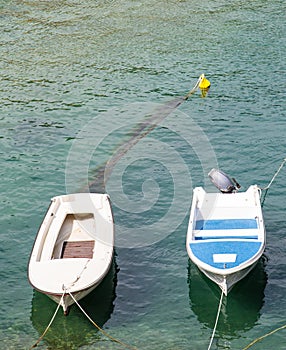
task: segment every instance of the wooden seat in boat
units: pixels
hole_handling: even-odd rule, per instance
[[[70,258],[85,258],[92,259],[93,257],[93,252],[95,241],[91,240],[92,241],[64,241],[63,246],[61,254],[61,259]]]

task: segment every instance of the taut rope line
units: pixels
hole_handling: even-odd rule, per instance
[[[224,294],[222,290],[221,295],[221,296],[218,309],[215,323],[213,331],[210,342],[208,348],[208,350],[212,349],[211,348],[212,343],[215,335],[216,329],[217,326],[220,313],[223,299],[223,296]]]
[[[283,167],[286,162],[286,158],[285,157],[277,170],[269,183],[265,188],[261,188],[261,190],[265,190],[265,192],[263,198],[261,202],[262,208],[267,194],[267,192],[268,190],[272,184],[276,177],[279,173]],[[277,328],[270,332],[262,336],[257,338],[241,350],[246,350],[248,349],[258,342],[267,337],[277,332],[278,331],[286,328],[286,324],[282,326]]]
[[[278,331],[283,329],[286,328],[286,324],[282,326],[258,338],[253,341],[241,350],[246,350],[248,349],[258,342],[267,337],[273,334]]]
[[[284,158],[278,169],[267,186],[264,188],[261,189],[264,190],[268,190],[272,184],[274,180],[281,170],[284,165],[286,161],[286,158]]]
[[[64,291],[61,297],[61,298],[60,302],[59,302],[54,314],[51,319],[48,325],[43,333],[32,347],[29,348],[29,350],[34,349],[40,342],[42,340],[49,329],[54,320],[55,317],[61,305],[61,303],[65,294],[65,291]]]
[[[112,341],[117,343],[121,345],[126,348],[130,349],[131,350],[137,350],[136,348],[129,345],[113,337],[106,332],[93,321],[90,317],[84,310],[73,296],[71,292],[67,291],[73,300],[79,308],[92,324],[104,335]]]
[[[277,170],[269,183],[265,188],[261,188],[261,190],[265,190],[265,192],[263,198],[261,202],[262,208],[265,201],[268,190],[272,184],[276,177],[279,173],[283,167],[286,162],[286,158],[285,157]]]

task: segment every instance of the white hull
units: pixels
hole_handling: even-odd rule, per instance
[[[62,307],[65,314],[67,314],[69,309],[69,307],[75,303],[74,298],[77,302],[78,301],[82,299],[95,289],[100,283],[102,281],[98,281],[100,282],[94,285],[90,288],[82,291],[74,292],[72,293],[73,297],[73,299],[69,294],[65,294],[62,299],[62,295],[45,294],[48,296],[48,297],[58,304],[60,303]]]
[[[50,297],[54,302],[60,302],[65,314],[74,301],[70,294],[78,301],[88,294],[99,285],[109,270],[113,257],[114,235],[114,227],[111,207],[108,195],[102,194],[78,193],[79,194],[66,195],[54,197],[37,235],[31,255],[28,268],[29,281],[34,288]]]
[[[257,262],[254,263],[247,268],[238,271],[228,275],[222,275],[207,271],[199,267],[200,271],[205,274],[208,278],[218,285],[220,288],[226,297],[231,290],[233,286],[241,280],[255,267]]]
[[[190,258],[205,275],[219,286],[226,296],[233,286],[247,275],[253,268],[264,252],[265,246],[265,232],[260,201],[260,191],[256,185],[250,186],[247,192],[222,194],[223,193],[207,193],[200,187],[194,188],[194,193],[191,210],[186,242],[187,251]]]

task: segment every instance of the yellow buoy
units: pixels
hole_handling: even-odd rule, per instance
[[[199,84],[199,88],[202,90],[204,90],[209,89],[209,88],[211,84],[209,80],[205,78],[207,77],[204,76],[204,74],[201,75],[201,80]]]
[[[206,97],[211,84],[209,80],[207,80],[204,74],[201,74],[198,80],[195,85],[189,93],[184,96],[184,100],[186,100],[200,88],[202,97]]]

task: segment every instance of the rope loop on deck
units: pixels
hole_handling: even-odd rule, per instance
[[[69,284],[71,285],[67,286],[63,285],[62,288],[65,292],[65,293],[69,292],[67,291],[76,285],[75,284],[79,281],[83,274],[83,273],[87,268],[87,266],[91,260],[92,259],[88,259],[85,263],[81,271],[76,277],[74,281]]]
[[[112,341],[117,343],[128,349],[133,350],[137,350],[137,348],[131,346],[113,337],[106,332],[91,319],[90,317],[84,310],[78,302],[74,297],[71,292],[67,291],[75,303],[83,313],[88,319],[101,333]]]
[[[40,342],[44,337],[48,331],[52,324],[59,309],[63,300],[65,293],[65,289],[61,297],[60,302],[59,302],[55,311],[48,325],[43,333],[34,344],[33,346],[29,348],[29,350],[34,349]]]
[[[221,309],[223,298],[223,296],[224,294],[222,290],[220,300],[217,313],[216,319],[214,327],[211,338],[208,348],[208,350],[210,350],[212,345],[212,344],[215,334],[218,322]]]

